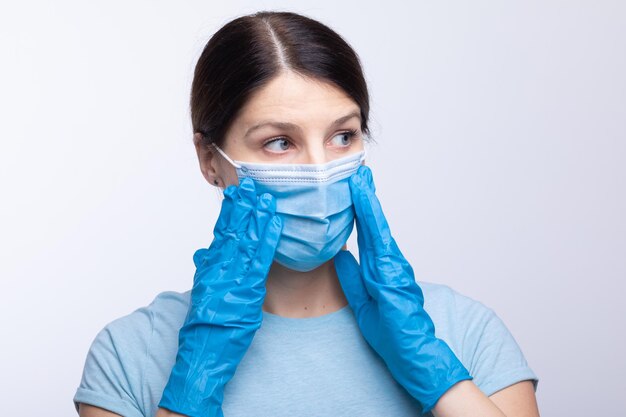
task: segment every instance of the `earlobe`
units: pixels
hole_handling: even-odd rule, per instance
[[[198,158],[201,171],[208,183],[217,187],[221,182],[217,168],[216,153],[213,147],[206,141],[201,133],[197,132],[194,135],[194,143]]]

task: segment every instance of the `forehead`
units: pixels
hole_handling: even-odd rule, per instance
[[[302,76],[292,72],[285,72],[273,79],[253,94],[242,108],[237,123],[242,129],[247,129],[261,120],[269,119],[300,124],[329,122],[352,111],[359,108],[356,102],[341,89],[330,83]]]

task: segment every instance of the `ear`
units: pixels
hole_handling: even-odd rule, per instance
[[[206,144],[201,133],[197,132],[194,135],[194,143],[198,158],[201,171],[206,180],[212,185],[217,186],[223,185],[224,183],[219,174],[216,156],[216,152],[212,146]]]

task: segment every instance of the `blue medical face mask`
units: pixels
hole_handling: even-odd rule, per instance
[[[354,214],[349,183],[349,177],[356,172],[365,157],[365,151],[363,151],[322,164],[280,164],[252,163],[232,160],[218,147],[214,145],[216,149],[237,171],[238,179],[248,177],[254,180],[258,194],[269,193],[276,198],[276,211],[283,223],[283,229],[275,254],[275,260],[285,267],[302,272],[313,270],[335,256],[346,242],[352,231],[354,222]]]

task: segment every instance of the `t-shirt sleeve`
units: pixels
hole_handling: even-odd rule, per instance
[[[96,406],[127,417],[145,417],[142,411],[142,399],[141,382],[147,347],[147,339],[151,331],[151,322],[149,314],[142,308],[129,315],[121,318],[109,324],[99,332],[93,341],[87,355],[80,384],[73,399],[75,406],[78,412],[78,403],[84,403]]]
[[[464,324],[462,328],[466,329],[462,342],[462,360],[474,378],[473,382],[488,396],[515,383],[526,380],[532,380],[536,392],[539,379],[529,366],[517,342],[502,320],[497,315],[494,311],[483,304],[457,293],[457,311],[457,320]]]

